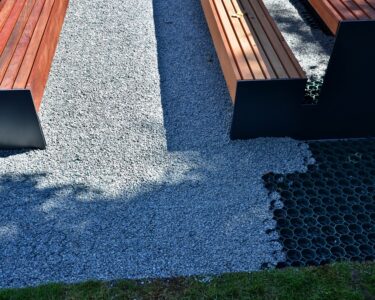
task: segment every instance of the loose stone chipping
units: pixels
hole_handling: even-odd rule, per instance
[[[139,278],[258,270],[264,262],[276,263],[281,257],[279,242],[271,242],[278,236],[268,236],[265,231],[275,226],[269,209],[270,199],[262,181],[262,175],[269,172],[282,173],[304,171],[309,152],[305,145],[289,139],[260,139],[249,141],[229,141],[229,131],[232,107],[199,1],[149,0],[72,0],[68,13],[41,110],[41,119],[48,145],[47,151],[0,151],[0,287],[19,287],[55,281],[72,282],[94,279]]]

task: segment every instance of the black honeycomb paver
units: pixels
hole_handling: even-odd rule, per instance
[[[307,173],[297,173],[285,175],[270,173],[263,177],[267,189],[271,192],[278,192],[281,198],[282,208],[271,207],[273,217],[277,224],[276,228],[286,255],[286,260],[278,263],[278,267],[291,266],[318,265],[341,260],[360,261],[370,261],[375,259],[375,139],[367,140],[322,142],[310,142],[309,146],[316,161],[315,165],[309,165]]]

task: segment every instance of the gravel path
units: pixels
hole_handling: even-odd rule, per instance
[[[263,0],[266,6],[274,19],[287,42],[299,62],[309,78],[314,79],[318,79],[324,75],[328,64],[329,58],[333,48],[334,41],[334,37],[324,33],[320,27],[310,25],[317,25],[311,17],[311,13],[306,8],[303,4],[303,0]]]
[[[41,118],[48,145],[47,151],[0,151],[0,287],[18,287],[54,281],[73,282],[90,279],[104,279],[154,277],[256,270],[265,262],[275,262],[280,256],[280,244],[271,241],[275,237],[264,232],[273,226],[268,209],[271,200],[263,186],[261,176],[268,172],[284,173],[304,170],[309,153],[305,145],[289,139],[262,139],[232,142],[227,138],[232,108],[202,12],[199,1],[152,0],[72,0],[42,107]]]

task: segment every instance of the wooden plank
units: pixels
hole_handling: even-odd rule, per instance
[[[27,50],[14,83],[13,88],[20,89],[25,88],[33,65],[46,28],[55,0],[45,0],[45,2],[34,31]]]
[[[29,19],[22,36],[18,44],[16,49],[10,62],[7,70],[1,83],[1,87],[7,89],[11,89],[13,86],[19,70],[29,45],[32,36],[44,5],[45,0],[37,0],[31,13]]]
[[[68,5],[69,0],[57,0],[54,4],[48,23],[41,42],[41,46],[38,51],[37,55],[35,59],[31,73],[27,83],[26,88],[31,90],[33,95],[35,105],[37,110],[39,110],[41,102],[51,67],[53,58],[55,54],[60,34],[62,28]]]
[[[14,1],[2,1],[1,4],[2,5],[0,11],[0,31],[2,30],[5,23],[8,18],[8,17],[12,10],[15,3]]]
[[[275,32],[275,27],[273,27],[268,16],[268,11],[263,9],[263,8],[259,0],[252,1],[244,0],[243,4],[248,6],[247,12],[254,12],[255,17],[259,20],[264,31],[266,35],[264,36],[268,39],[269,43],[262,46],[266,52],[272,53],[272,48],[274,53],[272,58],[269,59],[273,65],[275,70],[278,75],[278,78],[299,78],[300,75],[291,62],[288,54],[286,51],[282,42],[277,34],[278,28]]]
[[[349,10],[347,8],[341,0],[327,0],[336,11],[341,17],[341,19],[349,20],[356,19],[356,16]]]
[[[228,14],[231,18],[232,25],[235,30],[237,37],[243,51],[249,67],[253,75],[254,79],[265,79],[265,76],[263,72],[262,67],[258,59],[257,54],[254,50],[254,48],[250,40],[252,36],[246,23],[246,22],[242,23],[244,20],[244,14],[238,5],[237,0],[223,0],[224,4],[226,7]]]
[[[20,15],[23,9],[24,3],[25,5],[25,0],[20,0],[15,3],[15,4],[12,9],[7,20],[6,20],[2,30],[0,33],[0,55],[2,54],[4,49],[6,46],[15,26]]]
[[[219,17],[216,11],[216,8],[213,2],[215,0],[201,0],[202,7],[207,21],[214,44],[227,85],[232,100],[234,103],[236,94],[237,83],[241,78],[238,68],[235,61],[229,44],[227,39]]]
[[[1,55],[0,58],[0,82],[1,82],[5,74],[14,53],[17,47],[22,35],[26,25],[35,3],[35,0],[27,0],[20,14],[16,24]]]
[[[370,6],[374,9],[375,9],[375,0],[365,0],[368,4]]]
[[[242,79],[246,80],[249,79],[254,79],[254,78],[248,65],[245,57],[238,40],[231,23],[228,14],[222,1],[214,1],[216,9],[221,21],[227,38],[232,50],[233,55],[236,61]]]
[[[339,23],[342,18],[327,0],[308,0],[311,5],[315,10],[323,21],[327,26],[331,32],[335,35],[337,31]]]
[[[355,18],[359,20],[368,20],[369,18],[366,14],[361,8],[361,7],[356,4],[353,0],[341,0],[342,2]]]
[[[272,65],[262,47],[260,47],[261,43],[257,37],[255,30],[247,12],[244,9],[240,1],[232,1],[236,11],[243,13],[244,17],[240,19],[243,28],[255,55],[263,73],[265,79],[277,78],[273,70]]]
[[[257,14],[252,6],[250,1],[245,0],[240,2],[241,5],[246,13],[248,22],[250,22],[254,29],[254,34],[259,42],[259,48],[263,49],[263,50],[272,66],[272,70],[275,74],[275,78],[287,78],[288,75],[284,67],[280,62],[279,58],[274,47],[269,38],[269,33],[262,22],[261,24]],[[274,63],[278,61],[280,63]]]
[[[4,0],[0,0],[0,12],[2,10],[6,2],[5,0],[3,1]]]
[[[290,61],[286,61],[287,64],[294,67],[294,71],[288,74],[293,78],[304,78],[307,76],[306,75],[292,51],[288,44],[282,35],[276,24],[276,23],[268,12],[268,11],[262,0],[259,0],[259,4],[262,8],[268,20],[268,21],[274,30],[275,33],[278,39],[282,45]],[[294,72],[295,70],[297,73],[297,76]],[[289,71],[287,67],[288,73]]]
[[[370,6],[365,0],[354,0],[354,1],[363,11],[370,19],[374,19],[375,21],[375,9]],[[374,2],[375,4],[375,1]]]

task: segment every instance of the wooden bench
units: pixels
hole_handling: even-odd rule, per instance
[[[275,130],[275,125],[282,116],[283,112],[289,112],[300,102],[303,95],[306,82],[306,76],[261,0],[201,0],[204,12],[228,88],[231,97],[235,106],[231,131],[231,139],[242,139],[261,136],[283,136],[285,132],[296,126],[296,120],[291,118],[289,122]],[[269,120],[273,120],[270,125]],[[264,118],[265,113],[268,117]]]
[[[344,0],[346,1],[338,0],[309,0],[310,5],[312,6],[329,29],[335,36],[337,32],[340,23],[344,21],[358,21],[375,20],[375,0]]]
[[[1,0],[0,5],[0,148],[26,148],[32,147],[44,149],[46,145],[36,112],[39,111],[43,95],[58,42],[59,36],[67,9],[69,0]]]
[[[358,19],[364,14],[369,15],[375,0],[309,0],[318,3],[335,3],[339,7],[345,4],[346,8],[352,7],[351,13],[356,15],[356,19],[342,18],[331,26],[336,35],[335,43],[324,80],[318,104],[303,104],[304,92],[307,80],[302,70],[261,0],[201,0],[203,8],[221,66],[234,106],[231,134],[232,139],[243,139],[267,136],[288,136],[299,139],[321,139],[363,137],[375,136],[375,106],[373,89],[375,64],[373,57],[375,50],[375,22],[371,19]],[[353,4],[362,5],[362,12],[353,9]],[[332,13],[325,7],[320,13],[328,15]],[[340,10],[339,15],[345,14]]]

